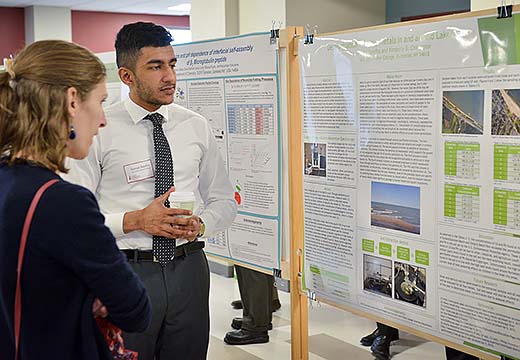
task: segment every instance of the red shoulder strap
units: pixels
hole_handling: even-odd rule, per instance
[[[27,213],[23,227],[19,249],[17,269],[17,277],[15,299],[14,325],[15,337],[15,360],[19,359],[18,356],[21,321],[21,293],[20,280],[23,261],[27,239],[33,215],[43,193],[52,185],[59,181],[56,179],[48,181],[41,186],[36,193],[31,203]]]

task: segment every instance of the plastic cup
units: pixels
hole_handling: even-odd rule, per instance
[[[169,195],[170,208],[178,208],[187,210],[194,211],[195,201],[195,196],[193,192],[174,192]],[[191,217],[189,216],[181,216],[184,217]]]

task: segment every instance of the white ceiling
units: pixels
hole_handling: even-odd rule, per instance
[[[191,3],[191,0],[119,0],[115,1],[99,0],[0,0],[0,7],[25,7],[34,5],[41,6],[50,6],[67,7],[73,10],[81,10],[111,12],[135,13],[168,15],[186,15],[186,13],[181,13],[167,9],[168,7],[178,5],[184,3]]]

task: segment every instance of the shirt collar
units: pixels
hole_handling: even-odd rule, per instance
[[[124,106],[130,115],[134,123],[137,124],[147,116],[150,112],[135,103],[128,97],[124,102]],[[161,114],[166,122],[168,121],[168,111],[167,106],[161,106],[155,113]]]

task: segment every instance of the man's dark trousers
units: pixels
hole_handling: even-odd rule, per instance
[[[249,269],[241,266],[235,265],[235,269],[237,276],[240,293],[243,306],[243,314],[242,329],[248,330],[254,332],[261,332],[268,331],[268,327],[272,320],[273,302],[273,285],[274,279],[272,275],[265,274],[261,272]]]
[[[208,264],[204,252],[200,250],[185,256],[179,256],[163,268],[159,263],[151,262],[130,262],[133,268],[145,285],[151,300],[153,312],[151,324],[145,333],[139,334],[123,333],[125,347],[131,350],[137,351],[139,360],[206,360],[209,340],[209,285],[210,281]]]

